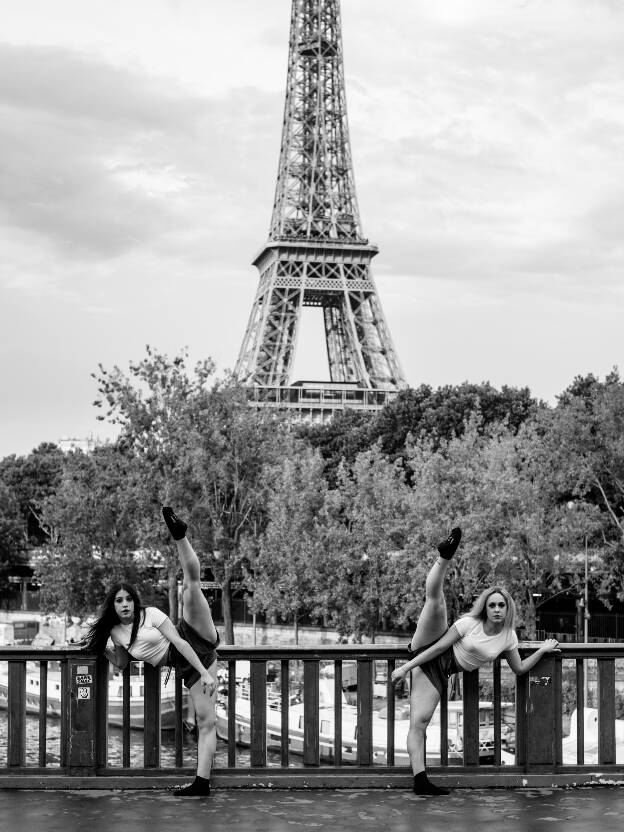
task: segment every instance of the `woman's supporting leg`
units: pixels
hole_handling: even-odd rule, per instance
[[[448,795],[449,791],[436,786],[429,781],[425,772],[425,739],[426,731],[435,710],[440,700],[440,696],[437,690],[420,668],[414,668],[411,673],[410,725],[407,738],[407,748],[414,777],[413,791],[417,794],[424,795]]]
[[[198,733],[197,738],[198,753],[197,760],[197,771],[195,781],[188,786],[174,791],[175,796],[206,796],[210,794],[210,775],[217,742],[216,729],[215,706],[216,691],[211,695],[204,693],[202,684],[200,680],[191,687],[189,692],[194,708]]]
[[[197,774],[204,779],[209,779],[217,743],[216,730],[215,703],[216,691],[210,696],[202,692],[202,685],[199,680],[190,688],[190,693],[195,709],[195,713],[198,732],[198,753]]]
[[[440,699],[439,693],[420,668],[413,668],[411,676],[410,712],[410,725],[407,737],[407,748],[414,776],[425,769],[425,758],[424,747],[426,730]]]

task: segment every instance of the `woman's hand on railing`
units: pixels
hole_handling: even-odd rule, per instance
[[[548,639],[543,642],[542,647],[544,653],[556,652],[560,652],[561,649],[557,640],[555,639]]]
[[[396,668],[392,673],[390,678],[392,683],[395,687],[404,680],[406,675],[408,671],[404,669],[404,665],[403,667]]]

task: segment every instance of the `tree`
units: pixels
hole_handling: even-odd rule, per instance
[[[581,549],[585,539],[601,566],[595,575],[597,592],[607,605],[613,592],[624,601],[622,578],[624,574],[624,386],[616,368],[601,382],[593,376],[577,377],[560,397],[556,408],[542,415],[538,423],[553,482],[556,486],[560,506],[568,508],[567,515],[575,518],[577,548]]]
[[[323,532],[325,556],[319,565],[319,574],[327,588],[325,615],[343,636],[351,634],[357,639],[366,634],[374,640],[376,630],[385,622],[397,617],[397,601],[404,578],[404,566],[396,556],[409,536],[412,520],[409,510],[410,489],[405,482],[405,476],[401,463],[389,462],[376,444],[370,449],[359,454],[350,469],[344,465],[339,469],[337,488],[327,494]]]
[[[29,556],[33,548],[47,540],[50,534],[41,517],[42,503],[49,494],[53,493],[59,481],[63,466],[63,454],[57,446],[51,443],[43,443],[26,456],[11,455],[0,460],[0,589],[6,589],[9,574],[30,575]]]
[[[0,481],[0,591],[5,590],[8,585],[7,580],[8,576],[14,571],[24,544],[22,533],[22,526],[18,503],[12,490],[4,483]]]
[[[341,462],[353,463],[357,454],[369,448],[374,441],[373,432],[376,419],[373,413],[347,409],[336,412],[330,422],[318,425],[309,425],[305,424],[299,427],[298,434],[302,439],[320,452],[325,463],[324,474],[330,488],[335,488],[337,483],[337,473]]]
[[[433,390],[428,384],[403,391],[377,415],[372,433],[373,441],[380,438],[383,451],[392,457],[403,454],[409,435],[430,437],[436,443],[463,434],[465,424],[476,414],[480,417],[479,423],[482,431],[492,424],[503,422],[514,432],[537,412],[539,403],[532,397],[529,388],[514,388],[505,386],[499,391],[488,382],[477,384],[466,382],[459,385],[447,385]]]
[[[138,486],[140,471],[127,447],[117,443],[97,446],[91,454],[75,451],[67,455],[64,473],[55,494],[48,497],[42,507],[42,514],[50,532],[48,544],[35,551],[33,558],[35,573],[41,582],[41,600],[43,608],[65,614],[84,615],[93,612],[113,582],[123,579],[136,584],[141,594],[151,601],[158,593],[156,564],[148,566],[137,557],[142,544],[140,537],[142,507],[141,490]]]
[[[228,379],[214,380],[214,363],[209,359],[197,363],[192,372],[187,366],[186,351],[172,359],[147,347],[147,357],[131,366],[128,376],[116,366],[110,373],[102,367],[96,378],[101,397],[95,405],[108,408],[105,417],[121,426],[121,441],[131,448],[144,472],[143,481],[151,483],[145,494],[147,504],[154,506],[166,503],[178,506],[189,519],[194,546],[210,553],[209,564],[222,590],[226,642],[234,643],[231,609],[232,582],[241,578],[244,559],[243,540],[260,532],[264,521],[267,490],[265,469],[283,455],[289,439],[281,433],[280,420],[267,411],[258,412],[249,407],[245,392]],[[169,557],[170,606],[172,607],[177,561]],[[150,541],[158,539],[164,543],[162,521],[157,532],[153,525],[145,532]]]
[[[33,546],[45,542],[48,538],[48,530],[41,518],[41,507],[45,498],[54,493],[62,475],[64,464],[64,454],[54,443],[42,443],[28,455],[24,456],[9,455],[0,461],[0,481],[11,491],[13,504],[17,507],[22,550],[26,550]]]
[[[250,548],[248,571],[249,577],[248,584],[254,593],[250,603],[251,609],[294,621],[295,643],[298,643],[298,621],[302,613],[318,616],[325,612],[318,599],[326,589],[319,584],[318,564],[322,557],[322,536],[318,531],[328,485],[323,476],[323,462],[319,453],[304,446],[296,456],[288,457],[278,466],[272,479],[273,485],[268,496],[266,528]]]
[[[431,440],[422,439],[413,443],[408,459],[412,474],[413,513],[417,521],[417,528],[406,549],[414,551],[414,561],[422,551],[425,559],[412,574],[410,590],[413,598],[421,597],[425,573],[433,560],[435,543],[454,525],[462,526],[464,536],[459,553],[451,562],[445,587],[445,592],[451,620],[467,610],[476,596],[489,585],[500,582],[509,589],[519,606],[520,620],[532,628],[535,622],[534,594],[559,580],[569,568],[569,520],[542,487],[542,481],[537,477],[529,439],[522,431],[517,436],[505,425],[491,425],[486,431],[474,416],[467,424],[462,435],[441,443],[437,449]],[[415,609],[408,607],[410,618],[414,619],[420,610],[417,603]]]

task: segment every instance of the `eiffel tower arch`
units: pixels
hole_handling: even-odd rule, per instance
[[[370,265],[378,249],[363,236],[357,203],[347,121],[339,0],[292,0],[287,86],[278,174],[268,242],[253,262],[261,276],[235,370],[238,380],[252,388],[256,404],[298,409],[304,418],[316,421],[328,418],[334,410],[346,407],[376,410],[407,385],[382,310]],[[303,306],[322,308],[330,379],[326,381],[293,381],[292,374]]]

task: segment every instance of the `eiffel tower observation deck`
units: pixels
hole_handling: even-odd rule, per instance
[[[287,86],[278,174],[268,242],[253,262],[261,276],[235,370],[238,380],[251,388],[256,405],[296,409],[304,419],[321,422],[343,407],[378,410],[407,385],[382,310],[369,263],[379,250],[363,236],[357,203],[347,121],[339,0],[292,0]],[[291,379],[303,308],[310,306],[322,309],[330,379],[326,381],[296,381]]]

